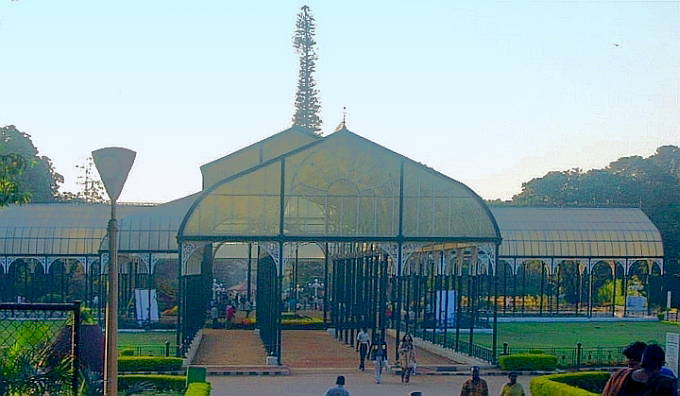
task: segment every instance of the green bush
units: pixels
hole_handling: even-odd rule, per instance
[[[146,375],[131,375],[118,375],[118,381],[119,387],[124,390],[140,382],[146,382],[152,384],[156,390],[163,391],[169,390],[180,391],[185,390],[186,376],[164,375],[154,375],[150,374]]]
[[[533,378],[530,383],[530,390],[532,395],[539,396],[590,396],[599,395],[603,389],[606,382],[611,375],[606,372],[580,372],[576,373],[558,374],[537,377]]]
[[[182,359],[175,357],[165,357],[143,356],[123,356],[118,358],[119,371],[123,372],[128,371],[152,371],[156,372],[171,371],[177,371],[182,369]]]
[[[121,350],[120,355],[121,356],[134,356],[134,349],[130,348],[126,348],[126,349]]]
[[[210,383],[190,383],[184,395],[185,396],[209,396],[211,392],[211,387]]]
[[[525,353],[520,354],[506,355],[499,357],[499,365],[503,370],[514,371],[519,370],[542,371],[552,371],[556,369],[557,365],[557,357],[552,355],[545,354]]]

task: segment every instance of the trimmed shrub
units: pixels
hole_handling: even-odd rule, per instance
[[[175,357],[165,357],[143,356],[123,356],[118,358],[119,371],[123,372],[126,371],[157,371],[161,372],[166,371],[177,371],[182,369],[182,359]]]
[[[209,396],[211,392],[211,387],[210,383],[190,383],[184,395],[185,396]]]
[[[150,374],[146,375],[129,375],[118,375],[118,381],[119,387],[124,390],[140,382],[146,382],[152,384],[156,390],[163,391],[168,390],[181,391],[185,389],[186,383],[186,376],[164,375],[154,375]]]
[[[121,356],[134,356],[134,349],[130,348],[126,348],[126,349],[121,350],[120,355]]]
[[[522,370],[539,371],[554,371],[557,366],[557,357],[552,355],[545,354],[525,353],[520,354],[506,355],[499,357],[499,365],[503,370],[514,371]]]
[[[592,396],[600,394],[610,375],[608,372],[579,372],[575,373],[558,374],[536,377],[531,380],[530,385],[531,394],[537,396]]]

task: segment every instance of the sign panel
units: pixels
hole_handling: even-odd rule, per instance
[[[140,322],[159,322],[159,314],[156,290],[154,289],[134,289],[135,297],[136,319]]]
[[[456,308],[456,290],[441,290],[437,292],[435,303],[435,313],[438,327],[444,327],[445,322],[448,323],[448,327],[455,326]],[[448,304],[446,303],[448,298]]]

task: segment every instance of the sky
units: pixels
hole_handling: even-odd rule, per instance
[[[622,156],[652,154],[659,145],[680,143],[680,1],[410,1],[308,1],[318,24],[319,56],[317,78],[326,135],[334,130],[346,105],[348,129],[470,185],[481,197],[508,199],[520,191],[522,183],[553,170],[599,168]],[[119,145],[137,151],[137,158],[120,200],[162,203],[201,190],[199,166],[291,126],[298,61],[291,42],[296,14],[303,2],[278,0],[241,2],[218,0],[174,1],[0,0],[0,126],[13,125],[30,134],[41,154],[49,156],[66,180],[63,190],[76,191],[77,167],[96,148]]]

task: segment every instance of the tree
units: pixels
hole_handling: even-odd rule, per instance
[[[296,28],[293,38],[293,46],[299,56],[299,72],[295,102],[295,112],[292,120],[294,125],[305,127],[314,131],[320,134],[322,122],[319,116],[320,106],[320,102],[318,96],[319,92],[316,88],[316,82],[314,78],[318,56],[315,39],[316,31],[316,27],[315,18],[311,15],[309,6],[304,5],[301,9],[297,16]]]
[[[78,178],[78,184],[82,185],[82,190],[75,195],[75,199],[87,202],[106,202],[106,198],[105,189],[103,183],[95,170],[94,162],[92,157],[88,157],[83,165],[76,165],[76,167],[82,170],[82,174]]]
[[[51,202],[59,199],[59,185],[64,181],[63,176],[56,172],[50,158],[46,156],[38,156],[38,150],[33,143],[29,134],[19,131],[14,125],[11,125],[0,128],[0,155],[8,155],[12,154],[22,157],[24,162],[24,167],[22,172],[14,175],[15,181],[17,185],[17,191],[29,194],[31,202]]]
[[[31,194],[20,190],[18,179],[25,168],[25,163],[24,158],[17,154],[11,153],[12,154],[0,155],[0,207],[12,204],[19,204],[28,202]]]

